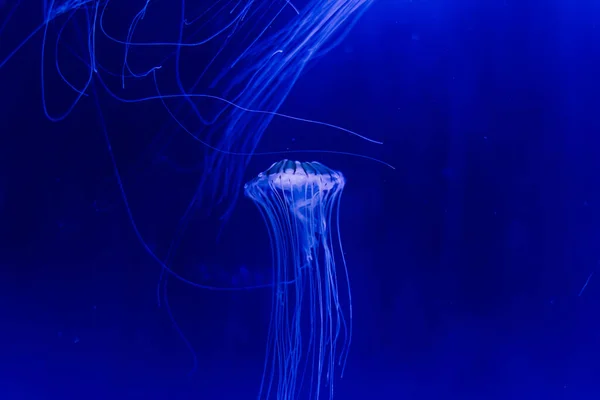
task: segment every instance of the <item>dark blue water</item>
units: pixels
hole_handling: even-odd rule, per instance
[[[284,119],[273,119],[257,151],[316,149],[361,153],[394,165],[395,171],[367,159],[324,153],[253,157],[243,177],[245,182],[283,157],[320,161],[345,174],[347,182],[342,204],[341,229],[353,291],[354,338],[344,378],[336,381],[337,399],[594,399],[600,396],[598,357],[600,353],[600,156],[600,79],[600,6],[593,2],[413,1],[380,0],[374,3],[343,42],[303,73],[280,112],[336,124],[385,142],[374,146],[340,132]],[[0,69],[0,333],[0,399],[255,399],[261,378],[271,304],[269,289],[227,292],[202,291],[171,278],[168,283],[168,300],[176,328],[157,289],[161,268],[143,247],[133,229],[115,175],[104,135],[106,127],[134,219],[147,245],[163,258],[179,220],[197,186],[206,152],[184,134],[159,101],[123,105],[95,83],[64,121],[53,123],[43,115],[40,85],[40,34],[36,35]],[[266,227],[252,202],[241,196],[225,222],[208,202],[194,210],[172,267],[190,280],[214,286],[248,286],[271,282],[271,257]],[[61,109],[74,95],[56,75],[46,81],[48,103]],[[2,58],[14,47],[14,37],[26,35],[36,23],[22,19],[0,35]],[[119,66],[123,53],[104,48],[103,58]],[[64,42],[76,47],[81,35],[74,28],[65,34]],[[200,53],[186,65],[204,65],[208,60]],[[147,96],[146,88],[133,86],[129,92]],[[31,16],[41,12],[41,5],[31,4]],[[80,80],[81,70],[66,71]],[[71,58],[66,47],[59,57]],[[2,13],[10,2],[0,2]]]

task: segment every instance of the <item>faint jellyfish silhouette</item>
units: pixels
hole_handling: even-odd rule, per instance
[[[330,169],[318,162],[303,162],[284,160],[274,164],[267,170],[245,185],[245,194],[256,203],[268,227],[273,259],[273,281],[272,308],[263,376],[258,398],[292,399],[306,397],[317,400],[325,385],[331,399],[334,392],[334,371],[336,363],[344,370],[352,335],[352,318],[351,295],[347,269],[341,245],[339,222],[339,206],[345,179],[341,173]],[[336,251],[342,262],[340,278],[335,260]]]

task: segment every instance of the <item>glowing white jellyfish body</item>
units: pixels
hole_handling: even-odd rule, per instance
[[[274,283],[271,316],[264,373],[258,399],[286,399],[307,398],[316,399],[325,391],[333,398],[334,371],[336,364],[344,368],[352,335],[351,322],[352,316],[350,286],[339,234],[339,206],[345,179],[341,173],[330,169],[318,162],[303,162],[284,160],[274,164],[267,170],[245,185],[245,194],[256,203],[268,227],[272,251]],[[337,270],[335,259],[336,251],[342,262],[341,273]]]

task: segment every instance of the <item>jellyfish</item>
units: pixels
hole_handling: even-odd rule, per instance
[[[335,370],[338,365],[343,375],[352,336],[352,312],[350,284],[340,237],[339,218],[340,199],[345,183],[342,173],[331,169],[318,162],[304,162],[284,160],[274,164],[245,185],[245,194],[257,205],[268,228],[273,262],[273,274],[272,305],[263,375],[259,391],[258,399],[287,399],[305,398],[318,399],[320,394],[328,391],[329,399],[333,398]],[[336,264],[336,255],[342,264]]]

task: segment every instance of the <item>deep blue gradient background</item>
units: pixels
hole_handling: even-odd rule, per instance
[[[391,162],[396,171],[356,158],[324,154],[306,155],[344,173],[347,179],[342,212],[342,233],[353,287],[355,335],[345,378],[337,382],[336,399],[597,399],[600,395],[600,270],[599,114],[600,6],[593,2],[439,1],[380,0],[370,9],[342,45],[312,67],[299,81],[281,112],[338,124],[385,141],[383,146],[368,145],[338,132],[276,118],[258,150],[325,149],[359,152]],[[49,123],[40,110],[39,37],[23,48],[0,72],[0,324],[0,399],[254,399],[262,370],[270,303],[270,290],[224,293],[197,290],[171,279],[168,295],[174,316],[198,356],[198,370],[189,377],[193,357],[155,297],[160,267],[146,254],[132,230],[113,173],[93,98],[85,98],[65,122]],[[147,242],[162,255],[201,173],[191,168],[202,153],[173,124],[159,102],[121,105],[99,90],[104,117],[136,221]],[[194,217],[173,267],[192,280],[215,285],[249,284],[269,281],[270,257],[267,232],[253,203],[240,199],[217,244],[218,222],[200,211]],[[247,180],[283,157],[259,156],[250,164]],[[58,101],[65,89],[49,81],[50,93]],[[586,289],[578,296],[587,278],[594,272]]]

